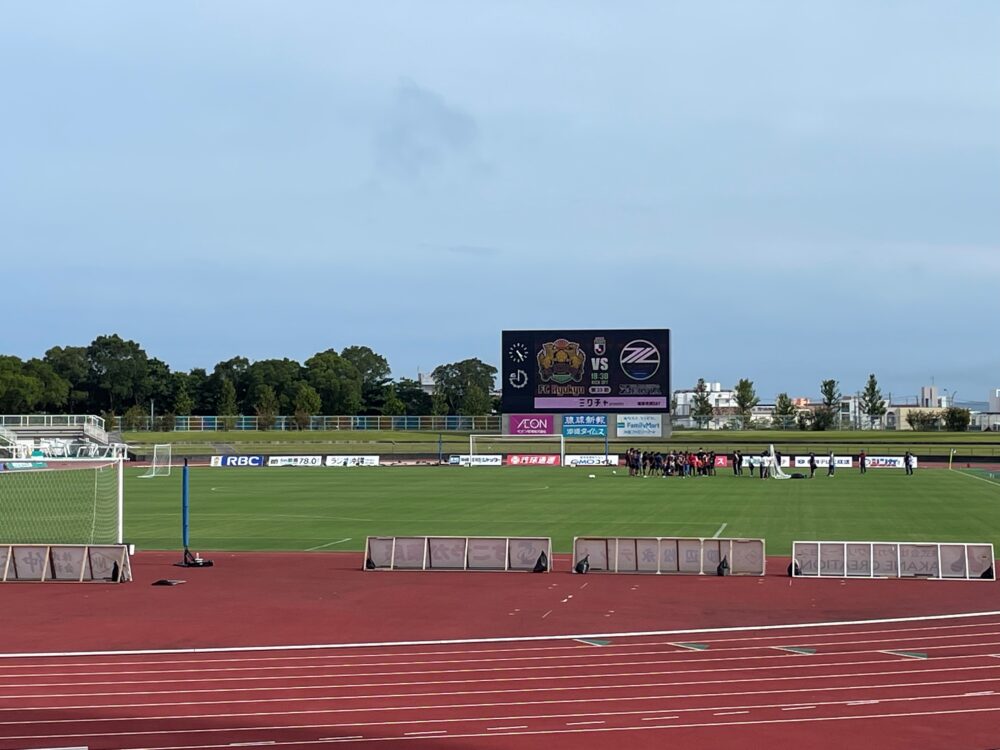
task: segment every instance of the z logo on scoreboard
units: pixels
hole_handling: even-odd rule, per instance
[[[657,347],[647,340],[638,339],[630,342],[622,348],[620,356],[620,365],[624,373],[633,380],[642,381],[652,378],[658,370],[660,365],[660,353]]]

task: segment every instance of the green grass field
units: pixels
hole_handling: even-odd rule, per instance
[[[191,550],[361,550],[367,535],[551,535],[556,552],[569,552],[574,535],[714,536],[765,537],[769,554],[789,554],[793,539],[1000,542],[1000,472],[923,469],[910,478],[897,470],[839,471],[833,479],[818,471],[816,479],[783,481],[737,478],[721,470],[717,477],[680,479],[632,478],[623,469],[514,468],[402,467],[342,470],[321,468],[249,469],[190,469]],[[139,480],[137,470],[129,470],[125,486],[125,537],[142,549],[180,548],[181,471],[175,468],[171,476]]]

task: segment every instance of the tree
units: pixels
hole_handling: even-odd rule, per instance
[[[704,379],[699,378],[696,385],[691,414],[700,427],[704,427],[713,414],[714,410],[708,395],[708,388]]]
[[[361,375],[362,391],[362,412],[368,414],[378,413],[386,394],[385,389],[390,382],[390,368],[387,360],[367,346],[352,346],[344,348],[339,355],[353,365]]]
[[[235,425],[235,418],[238,412],[237,397],[237,393],[236,388],[232,381],[227,378],[222,378],[217,411],[218,415],[222,417],[223,426],[225,430],[232,430]]]
[[[777,395],[775,404],[774,421],[775,425],[781,429],[789,429],[795,423],[796,409],[790,397],[785,391]]]
[[[971,413],[969,409],[954,407],[950,407],[945,410],[943,420],[946,431],[963,432],[967,430],[971,422]]]
[[[295,424],[301,430],[306,429],[309,425],[312,417],[320,412],[322,405],[321,398],[315,389],[304,381],[298,384],[293,402]]]
[[[401,413],[409,415],[432,415],[432,396],[423,390],[418,381],[408,378],[400,378],[396,383],[394,388],[395,394],[404,405],[404,409]]]
[[[274,426],[279,409],[279,402],[276,394],[272,386],[268,384],[262,384],[256,387],[254,394],[254,406],[258,421],[258,428],[262,430],[269,430]]]
[[[269,385],[273,390],[278,401],[278,414],[287,414],[293,412],[293,404],[298,384],[303,376],[303,367],[297,362],[288,358],[259,360],[251,364],[248,369],[247,378],[251,392],[256,393],[258,388],[263,385]]]
[[[129,340],[124,340],[116,334],[97,337],[87,348],[87,356],[90,367],[90,378],[96,388],[103,406],[114,412],[117,406],[135,404],[145,399],[147,391],[148,359],[146,354],[136,342]]]
[[[53,347],[46,351],[43,359],[50,365],[57,374],[68,382],[70,387],[67,397],[67,408],[70,413],[75,413],[78,406],[90,412],[97,411],[97,407],[89,404],[90,398],[88,378],[89,374],[89,366],[86,347]]]
[[[230,413],[235,414],[243,413],[249,410],[251,406],[248,396],[251,385],[249,374],[250,362],[246,357],[238,356],[216,364],[206,384],[207,396],[216,404],[220,403],[223,393],[223,383],[228,380],[234,388],[235,394],[235,409]],[[220,411],[220,415],[224,413]]]
[[[920,410],[909,410],[906,415],[906,420],[912,430],[919,431],[924,431],[937,430],[940,426],[941,417],[938,413]]]
[[[122,429],[126,431],[136,431],[141,428],[148,413],[143,407],[137,404],[133,404],[124,413],[122,419]],[[152,424],[149,428],[152,429]]]
[[[66,406],[71,388],[70,383],[56,372],[54,368],[45,360],[34,358],[25,363],[22,369],[23,374],[37,380],[40,386],[39,400],[34,408],[49,412],[55,412],[63,410]]]
[[[432,396],[432,400],[431,413],[435,416],[447,416],[449,413],[448,399],[443,392],[436,390]]]
[[[481,388],[477,384],[472,384],[466,389],[461,406],[460,413],[467,416],[480,416],[489,414],[491,409],[491,400],[488,393]]]
[[[753,382],[748,379],[740,379],[734,390],[734,396],[744,429],[748,428],[750,424],[752,416],[752,409],[759,404],[759,400],[755,391]]]
[[[397,394],[396,387],[390,384],[385,390],[385,395],[382,405],[382,414],[388,416],[404,415],[406,412],[406,405]]]
[[[305,362],[305,379],[318,393],[322,402],[322,413],[329,415],[354,415],[360,413],[362,402],[362,380],[357,368],[331,349],[316,354]]]
[[[474,387],[487,394],[493,391],[497,369],[476,358],[472,358],[458,362],[437,366],[431,374],[435,384],[435,397],[440,393],[447,403],[448,413],[456,414],[461,411],[467,392]]]
[[[42,397],[42,383],[36,378],[24,373],[24,365],[18,357],[0,355],[0,409],[4,413],[12,414],[32,412]]]
[[[874,428],[876,424],[887,413],[887,407],[874,374],[870,374],[864,390],[861,395],[859,406],[862,413],[868,417],[871,428]]]
[[[841,396],[838,382],[834,379],[821,381],[821,394],[823,398],[823,404],[814,410],[811,428],[817,431],[824,431],[833,427],[839,415]]]

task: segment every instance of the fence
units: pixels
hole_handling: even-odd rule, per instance
[[[269,429],[275,431],[379,431],[500,432],[500,416],[356,416],[313,416],[301,427],[292,416],[278,416]],[[259,429],[260,420],[255,416],[176,416],[171,424],[164,424],[161,418],[152,420],[146,416],[134,424],[124,425],[122,417],[115,417],[115,430],[196,432],[205,431],[255,431]]]

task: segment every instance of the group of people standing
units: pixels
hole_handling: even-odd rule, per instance
[[[667,453],[656,451],[641,451],[637,449],[628,449],[625,456],[630,476],[688,477],[693,476],[715,476],[716,455],[714,451],[671,451]]]

